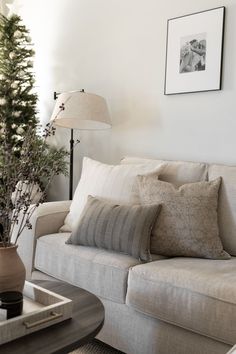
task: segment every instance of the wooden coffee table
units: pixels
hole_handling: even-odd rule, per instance
[[[68,353],[89,341],[95,337],[103,326],[104,320],[104,308],[100,300],[94,295],[83,289],[58,281],[33,281],[33,282],[47,289],[73,300],[73,317],[70,319],[20,338],[6,344],[0,345],[0,354],[51,354],[55,353],[57,354]]]

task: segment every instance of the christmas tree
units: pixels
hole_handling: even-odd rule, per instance
[[[33,92],[34,85],[35,81],[34,77],[32,56],[34,56],[34,52],[28,30],[21,22],[21,18],[17,15],[13,15],[9,18],[2,15],[0,17],[0,145],[3,141],[7,142],[8,146],[14,154],[20,156],[24,133],[30,127],[36,130],[38,122],[36,115],[37,94]]]
[[[39,135],[39,125],[36,108],[37,100],[37,95],[34,91],[34,76],[32,59],[34,52],[28,30],[21,22],[21,18],[15,14],[8,18],[0,14],[0,247],[7,247],[11,245],[11,239],[14,228],[19,225],[15,243],[25,227],[31,228],[30,218],[35,208],[45,200],[48,188],[55,175],[63,174],[67,176],[67,165],[66,158],[68,154],[63,148],[58,149],[49,145],[46,139],[56,132],[51,123]],[[33,209],[30,205],[34,202]]]

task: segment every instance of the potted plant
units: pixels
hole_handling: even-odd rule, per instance
[[[35,210],[45,199],[47,190],[54,176],[62,173],[67,175],[67,163],[65,159],[67,153],[63,148],[57,149],[48,144],[48,137],[55,133],[55,129],[48,124],[44,130],[40,128],[37,117],[37,95],[34,91],[34,77],[32,59],[34,53],[28,31],[22,23],[20,17],[13,15],[9,18],[0,15],[0,22],[0,292],[7,291],[22,291],[25,278],[25,269],[17,253],[17,241],[25,227],[31,228],[30,219]],[[17,227],[16,239],[12,240],[13,229]],[[36,202],[33,206],[32,201]]]
[[[62,149],[57,150],[49,146],[46,141],[52,130],[50,128],[43,138],[36,135],[30,128],[24,136],[20,159],[13,154],[6,141],[1,145],[0,152],[0,218],[2,227],[0,238],[0,292],[8,290],[22,290],[25,276],[25,270],[16,252],[17,245],[17,241],[25,227],[31,228],[30,218],[39,204],[45,200],[47,190],[50,183],[54,176],[62,173],[66,174],[67,169],[67,165],[65,161],[66,152]],[[31,201],[39,191],[40,193],[37,203],[32,205]],[[18,227],[15,239],[13,241],[12,236],[14,227]],[[39,190],[38,180],[43,181]],[[14,198],[11,197],[14,191]]]

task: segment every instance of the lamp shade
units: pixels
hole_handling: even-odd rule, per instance
[[[69,92],[61,93],[58,97],[56,101],[55,107],[52,114],[51,120],[55,125],[63,127],[72,129],[87,130],[99,130],[106,129],[111,127],[111,123],[109,114],[106,102],[104,98],[100,96],[82,91],[73,91]]]

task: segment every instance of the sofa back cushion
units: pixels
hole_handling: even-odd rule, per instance
[[[225,250],[232,255],[236,256],[236,166],[231,166],[211,164],[209,167],[208,175],[209,173],[209,180],[215,179],[220,176],[222,177],[222,181],[219,193],[218,213],[220,234],[223,245]]]
[[[219,193],[218,216],[220,235],[224,249],[230,254],[236,256],[236,166],[231,166],[215,164],[210,164],[180,161],[172,161],[148,159],[135,157],[126,157],[122,159],[121,164],[142,164],[146,163],[154,167],[159,165],[162,163],[168,163],[164,166],[164,169],[159,178],[161,180],[175,184],[178,187],[183,184],[191,182],[195,182],[202,181],[207,179],[212,180],[218,177],[222,177],[222,181]]]
[[[154,168],[160,166],[160,164],[164,164],[158,179],[174,184],[177,187],[187,183],[191,183],[196,182],[203,181],[207,179],[207,164],[194,162],[176,161],[161,160],[149,159],[134,157],[126,157],[121,160],[121,164],[146,164]]]

